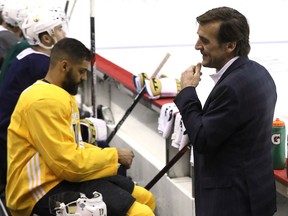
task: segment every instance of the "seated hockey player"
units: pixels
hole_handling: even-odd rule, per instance
[[[40,10],[36,10],[28,14],[22,26],[22,30],[27,40],[32,47],[24,50],[19,54],[7,72],[3,84],[0,89],[0,100],[3,101],[0,105],[0,156],[1,164],[0,171],[1,192],[2,194],[6,183],[7,161],[7,129],[10,122],[10,118],[21,92],[37,80],[45,77],[49,67],[50,56],[51,49],[57,41],[65,37],[65,31],[63,30],[63,26],[66,22],[65,18],[62,11],[59,11],[47,9],[42,9]]]
[[[134,184],[129,178],[117,175],[118,162],[129,169],[135,154],[129,149],[123,148],[100,148],[82,141],[80,130],[79,112],[75,96],[81,83],[86,80],[91,58],[91,52],[78,40],[70,38],[64,38],[55,44],[51,52],[49,70],[45,78],[36,82],[22,93],[14,110],[8,130],[8,172],[6,192],[7,205],[14,216],[19,216],[35,214],[43,216],[50,215],[49,210],[49,198],[63,192],[72,191],[90,195],[95,191],[100,192],[107,207],[107,215],[116,216],[154,216],[155,201],[152,193],[141,187]]]

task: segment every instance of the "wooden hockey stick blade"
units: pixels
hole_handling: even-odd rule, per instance
[[[170,56],[170,55],[171,54],[167,53],[161,62],[152,75],[151,78],[155,78],[160,71],[163,67],[164,65],[167,61]]]
[[[160,179],[182,156],[190,149],[191,149],[191,145],[190,143],[186,145],[174,156],[158,174],[144,187],[148,190],[150,190]]]

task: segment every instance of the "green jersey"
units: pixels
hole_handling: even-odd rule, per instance
[[[2,83],[10,66],[18,54],[22,51],[30,46],[26,39],[24,39],[19,42],[11,47],[8,52],[3,63],[1,68],[0,79],[0,88],[2,85]]]

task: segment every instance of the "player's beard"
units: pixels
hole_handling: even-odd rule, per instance
[[[80,82],[78,83],[77,84],[73,78],[72,73],[73,75],[72,67],[68,72],[66,78],[65,83],[64,81],[63,87],[68,93],[72,95],[76,95],[78,92],[78,88],[80,84]]]

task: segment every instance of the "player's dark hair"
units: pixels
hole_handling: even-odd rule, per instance
[[[56,65],[57,62],[66,59],[72,62],[76,63],[81,62],[84,60],[89,61],[91,61],[92,57],[92,53],[83,43],[76,39],[72,38],[63,38],[55,44],[51,51],[50,58],[50,62],[51,66]]]

